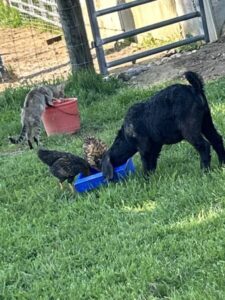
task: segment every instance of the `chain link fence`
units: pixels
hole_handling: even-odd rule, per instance
[[[15,1],[20,8],[19,10],[5,5],[0,1],[0,53],[4,66],[4,72],[2,72],[1,81],[4,83],[0,85],[2,89],[10,84],[18,85],[22,82],[33,83],[37,81],[54,80],[58,78],[66,77],[70,71],[69,60],[67,50],[62,32],[61,27],[57,26],[59,19],[54,13],[51,20],[47,22],[43,19],[48,19],[49,16],[44,9],[42,11],[36,10],[35,6],[31,6],[31,1],[27,1],[29,6],[22,6],[21,1]],[[27,13],[25,8],[33,9],[33,15]],[[42,14],[42,18],[38,18],[38,12]]]

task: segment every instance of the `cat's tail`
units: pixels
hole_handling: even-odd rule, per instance
[[[9,141],[14,144],[16,144],[20,143],[25,139],[26,135],[27,129],[25,125],[23,125],[22,129],[18,138],[9,137]]]

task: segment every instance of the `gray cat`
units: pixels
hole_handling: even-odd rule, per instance
[[[20,143],[26,139],[30,148],[33,149],[32,140],[33,139],[38,146],[39,141],[41,125],[41,116],[47,106],[53,106],[53,98],[64,98],[64,90],[65,84],[60,84],[55,86],[39,86],[32,89],[27,95],[25,99],[23,107],[21,110],[21,119],[22,127],[21,132],[18,138],[9,137],[10,142],[14,144]]]

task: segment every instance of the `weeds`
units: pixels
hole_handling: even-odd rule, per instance
[[[27,27],[34,27],[40,31],[41,32],[45,32],[47,31],[56,34],[62,33],[62,30],[56,26],[34,17],[24,18],[23,15],[16,8],[5,5],[4,4],[2,0],[0,0],[0,27],[15,28],[22,27],[20,26]]]
[[[11,27],[15,28],[21,26],[22,24],[22,19],[19,12],[14,8],[4,5],[2,1],[0,1],[0,27]]]

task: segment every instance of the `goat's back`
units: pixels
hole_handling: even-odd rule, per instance
[[[201,123],[204,114],[208,106],[206,104],[201,95],[196,93],[195,89],[190,85],[176,84],[168,87],[162,90],[146,101],[133,105],[127,112],[124,122],[125,131],[128,137],[144,136],[149,137],[154,141],[167,144],[170,144],[178,142],[182,139],[181,128],[182,124],[188,120],[197,124]]]

